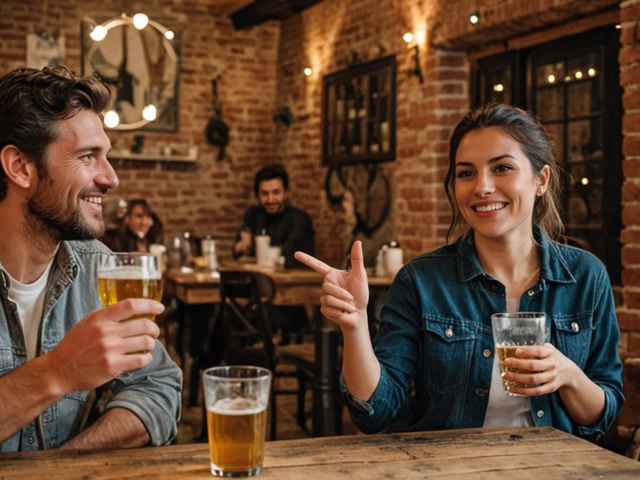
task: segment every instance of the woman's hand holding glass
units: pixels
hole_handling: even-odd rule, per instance
[[[343,329],[356,329],[362,325],[367,326],[366,309],[369,297],[369,286],[363,258],[362,245],[360,241],[356,241],[353,245],[351,251],[351,258],[352,270],[348,271],[335,269],[316,258],[302,252],[295,252],[295,258],[320,274],[324,276],[324,281],[322,286],[321,311],[324,316],[338,325]]]
[[[503,379],[523,385],[536,385],[527,387],[511,387],[514,394],[525,396],[537,396],[552,393],[564,386],[570,386],[576,373],[583,373],[577,366],[550,343],[546,343],[542,345],[523,346],[516,349],[516,357],[505,358],[505,365],[509,370],[502,374]],[[516,370],[524,372],[516,374]]]

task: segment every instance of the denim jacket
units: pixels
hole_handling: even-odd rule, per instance
[[[102,308],[97,289],[97,254],[108,250],[103,244],[95,240],[62,242],[53,263],[48,281],[38,345],[37,356],[53,350],[71,328],[93,310]],[[113,395],[106,405],[104,411],[118,407],[130,410],[142,421],[150,435],[152,445],[167,445],[176,435],[180,411],[181,371],[171,359],[160,342],[156,341],[152,362],[143,369],[118,378],[110,383]],[[37,419],[23,427],[20,431],[0,444],[0,451],[23,451],[56,448],[78,434],[85,411],[89,392],[79,391],[68,394],[48,407]],[[26,363],[26,347],[15,304],[8,300],[9,279],[5,271],[0,268],[0,377]]]
[[[505,285],[483,272],[475,250],[473,231],[463,238],[431,253],[419,256],[402,268],[395,278],[381,313],[381,324],[374,341],[374,349],[381,366],[381,377],[378,385],[368,402],[351,396],[342,378],[341,385],[353,422],[366,434],[388,429],[395,431],[415,431],[482,427],[488,403],[494,352],[490,314],[506,311]],[[622,364],[618,355],[619,332],[610,282],[604,266],[595,256],[585,251],[553,242],[536,227],[535,231],[540,253],[540,279],[520,299],[519,311],[539,311],[547,313],[547,326],[552,344],[586,373],[588,377],[604,390],[606,403],[601,420],[592,427],[578,425],[569,415],[558,392],[529,398],[531,416],[536,426],[550,426],[581,436],[602,434],[612,425],[624,402],[622,391]],[[415,396],[410,395],[413,386]]]

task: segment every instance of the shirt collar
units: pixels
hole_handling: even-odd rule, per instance
[[[576,280],[569,268],[564,258],[559,244],[550,240],[548,236],[542,231],[538,225],[533,225],[534,237],[539,246],[540,258],[540,278],[546,281],[550,281],[560,283],[576,283]],[[458,277],[461,282],[469,281],[478,276],[484,274],[475,249],[474,234],[473,230],[471,230],[456,241]]]

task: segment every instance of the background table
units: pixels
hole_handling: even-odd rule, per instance
[[[521,480],[562,479],[640,479],[640,463],[568,434],[549,427],[535,428],[473,429],[399,434],[361,435],[267,442],[263,472],[257,477],[261,480],[368,479],[486,479],[505,478]],[[108,479],[211,479],[207,444],[185,445],[127,450],[91,452],[57,451],[0,454],[0,478],[4,480],[41,479],[54,480],[84,478],[95,480]]]
[[[336,372],[337,338],[340,332],[335,325],[319,315],[315,327],[316,361],[320,373],[313,386],[313,400],[312,423],[314,436],[333,435],[337,433],[337,426],[340,419],[336,418],[335,399],[337,384]],[[225,264],[222,268],[247,269],[262,271],[273,278],[276,289],[273,305],[319,305],[321,294],[322,276],[311,270],[299,270],[289,269],[281,270],[267,269],[251,264]],[[184,273],[179,270],[168,270],[164,275],[164,289],[166,293],[174,296],[185,305],[197,305],[220,303],[219,279],[205,273]],[[387,291],[394,277],[374,277],[372,274],[369,278],[370,289],[376,292]],[[191,385],[198,385],[193,376],[198,374],[197,367],[191,373]],[[197,390],[189,392],[192,404],[197,395]]]

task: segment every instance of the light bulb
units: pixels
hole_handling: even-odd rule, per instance
[[[411,43],[413,40],[413,34],[410,32],[408,32],[403,35],[403,40],[407,43]]]
[[[141,30],[146,27],[149,21],[148,16],[142,13],[138,13],[133,16],[133,24],[136,29]]]
[[[90,33],[90,36],[93,40],[98,42],[103,40],[106,36],[108,32],[106,28],[102,25],[96,25]]]
[[[142,115],[145,120],[151,121],[155,120],[157,115],[157,111],[156,107],[152,104],[148,104],[150,105],[147,105],[143,108]]]
[[[310,76],[313,72],[311,68],[310,67],[306,67],[304,70],[304,74],[307,76]]]
[[[167,40],[171,40],[173,39],[175,35],[173,31],[171,30],[167,30],[164,34],[164,35]]]
[[[114,110],[110,110],[105,114],[104,121],[105,125],[110,128],[113,128],[119,124],[120,120],[118,115],[116,111]]]

